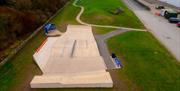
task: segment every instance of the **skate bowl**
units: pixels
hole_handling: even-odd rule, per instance
[[[41,70],[43,74],[41,75],[34,76],[30,84],[31,88],[90,88],[90,87],[94,88],[98,87],[99,88],[109,88],[113,87],[113,83],[110,74],[105,70],[107,69],[105,65],[105,63],[99,52],[95,39],[92,32],[92,28],[90,26],[76,25],[68,25],[67,30],[62,36],[54,37],[48,37],[38,49],[34,54],[33,57],[35,61]]]

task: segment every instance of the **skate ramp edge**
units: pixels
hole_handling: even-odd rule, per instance
[[[109,88],[113,87],[113,83],[111,79],[110,74],[107,72],[96,72],[98,73],[94,72],[96,73],[89,73],[77,75],[72,75],[74,74],[68,75],[49,75],[35,76],[31,82],[30,85],[31,83],[31,88],[94,88],[98,87],[101,88],[101,87],[105,88]]]

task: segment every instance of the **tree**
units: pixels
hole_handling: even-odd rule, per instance
[[[4,5],[8,3],[7,2],[6,0],[0,0],[0,5]]]

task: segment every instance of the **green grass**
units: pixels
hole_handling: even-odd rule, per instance
[[[66,30],[66,26],[69,24],[79,24],[76,20],[76,15],[79,13],[80,9],[81,8],[77,8],[72,5],[73,1],[74,0],[72,0],[67,4],[66,5],[62,11],[58,12],[58,14],[53,18],[51,22],[57,24],[57,27],[60,31],[65,32]]]
[[[121,80],[125,79],[129,81],[129,83],[137,85],[139,90],[144,91],[179,91],[180,89],[180,85],[179,87],[180,81],[180,65],[164,47],[149,33],[147,32],[126,32],[126,33],[113,37],[107,40],[108,47],[111,52],[115,52],[123,61],[124,67],[123,69],[119,70],[119,76]]]
[[[86,22],[94,24],[107,25],[112,25],[126,27],[136,28],[140,28],[143,29],[144,27],[143,25],[131,10],[129,10],[125,4],[120,0],[89,0],[81,0],[77,3],[85,7],[85,11],[82,16],[81,19]],[[113,11],[117,9],[115,8],[119,8],[119,7],[123,9],[124,11],[125,12],[119,15],[114,15],[110,13],[109,12],[109,11]]]
[[[116,29],[109,28],[105,28],[97,27],[93,27],[93,33],[97,35],[105,34],[111,32],[115,30]]]
[[[77,8],[72,5],[73,1],[74,0],[70,0],[72,1],[68,3],[62,11],[58,12],[57,16],[54,17],[52,21],[52,23],[59,24],[78,24],[78,23],[75,18],[76,18],[76,17],[80,10],[80,8]]]
[[[5,65],[1,67],[0,72],[1,76],[0,74],[0,91],[21,91],[22,87],[23,88],[24,84],[28,84],[25,82],[30,82],[26,80],[30,77],[32,78],[33,75],[41,73],[40,72],[38,68],[35,64],[32,58],[32,56],[35,51],[44,39],[45,37],[42,32],[41,32],[33,39],[12,59],[8,61]]]
[[[51,22],[59,25],[58,28],[60,31],[65,32],[66,30],[66,26],[69,24],[75,24],[75,25],[79,24],[76,20],[76,15],[80,12],[80,8],[75,7],[72,5],[73,1],[74,0],[71,0],[71,2],[67,4],[67,8],[66,6],[65,9],[57,14],[58,15],[54,18],[53,19]],[[96,34],[103,34],[113,31],[114,29],[107,28],[103,28],[93,27],[93,33]]]

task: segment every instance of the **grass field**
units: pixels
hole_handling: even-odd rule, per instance
[[[102,0],[104,1],[98,0],[80,0],[77,4],[85,7],[85,11],[82,15],[81,19],[86,22],[94,24],[106,25],[110,25],[126,27],[137,28],[143,29],[144,27],[143,25],[131,10],[129,10],[125,4],[120,0]],[[110,13],[109,11],[111,11],[113,12],[117,10],[117,8],[122,8],[124,12],[122,14],[116,15]],[[128,22],[127,20],[128,18]]]
[[[121,70],[119,70],[119,76],[121,80],[125,79],[127,80],[128,79],[130,83],[136,84],[137,85],[139,90],[137,91],[179,91],[180,89],[180,85],[179,87],[180,81],[180,65],[165,48],[149,33],[147,32],[127,32],[123,34],[116,36],[112,38],[108,39],[107,43],[110,51],[115,53],[123,60],[124,68]]]

